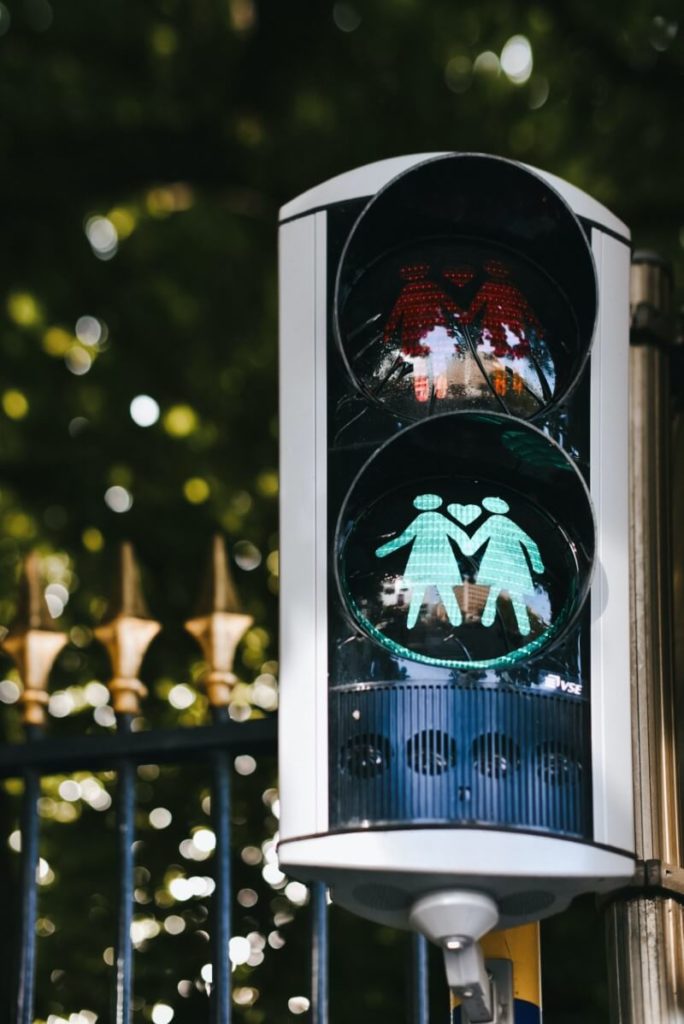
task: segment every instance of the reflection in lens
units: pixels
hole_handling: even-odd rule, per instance
[[[428,729],[417,733],[407,741],[407,758],[409,765],[414,771],[432,776],[442,774],[455,766],[457,756],[456,741],[446,733],[438,730]]]
[[[341,310],[341,340],[351,371],[363,388],[384,405],[413,418],[459,408],[490,408],[529,418],[548,406],[568,384],[576,329],[573,314],[557,288],[541,271],[509,253],[499,253],[492,247],[450,242],[435,242],[384,258],[360,276]]]
[[[390,746],[387,738],[379,734],[360,734],[349,739],[342,751],[341,763],[344,770],[357,777],[364,778],[373,778],[383,773],[388,766],[390,758]]]
[[[511,738],[499,733],[487,733],[478,737],[473,744],[473,758],[475,767],[481,774],[491,778],[505,778],[519,766],[519,752],[517,746]]]
[[[547,742],[538,749],[538,773],[545,784],[564,785],[578,782],[581,771],[581,763],[568,747]]]

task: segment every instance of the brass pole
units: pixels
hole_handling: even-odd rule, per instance
[[[611,995],[611,1020],[620,1024],[678,1024],[684,1020],[684,908],[681,903],[684,886],[682,860],[672,661],[672,619],[671,568],[669,348],[673,337],[670,322],[670,279],[666,265],[650,254],[635,253],[631,281],[632,344],[631,349],[630,499],[632,690],[635,824],[638,869],[633,885],[608,905],[607,930]]]

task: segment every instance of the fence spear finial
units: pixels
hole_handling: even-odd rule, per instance
[[[25,687],[20,699],[23,711],[22,718],[26,726],[44,727],[46,721],[46,708],[49,699],[47,689],[49,674],[57,656],[67,642],[67,635],[56,628],[47,606],[44,595],[40,559],[34,550],[26,556],[20,583],[17,615],[3,642],[3,647],[15,662]]]
[[[185,623],[186,628],[198,641],[203,652],[207,667],[202,679],[211,706],[215,708],[228,706],[231,701],[232,690],[236,679],[233,669],[235,652],[240,639],[253,622],[253,618],[241,612],[236,589],[230,571],[224,538],[219,533],[212,537],[210,565],[205,579],[204,594],[200,604],[198,615]]]
[[[140,700],[148,694],[146,688],[138,678],[141,663],[148,647],[161,628],[160,623],[150,618],[142,591],[139,569],[132,544],[128,541],[121,543],[115,600],[111,617],[95,629],[95,635],[105,647],[110,657],[112,668],[112,677],[109,684],[114,709],[117,714],[137,714],[140,709]]]

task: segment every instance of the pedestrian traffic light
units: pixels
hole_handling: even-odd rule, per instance
[[[577,892],[615,888],[633,874],[633,850],[629,652],[627,404],[629,238],[625,226],[591,197],[555,177],[506,160],[474,153],[388,160],[349,172],[304,194],[281,210],[280,287],[281,379],[281,864],[298,876],[331,883],[334,899],[365,917],[440,937],[440,913],[447,916],[445,939],[473,909],[462,893],[482,895],[473,930],[517,924],[561,909]]]

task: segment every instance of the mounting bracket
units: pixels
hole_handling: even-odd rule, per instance
[[[513,1024],[512,964],[506,960],[491,960],[486,965],[479,940],[496,926],[499,917],[496,902],[488,894],[466,890],[446,890],[425,895],[413,905],[410,915],[411,925],[441,947],[443,951],[447,980],[450,990],[461,1001],[463,1024]]]
[[[486,971],[489,978],[491,994],[490,1017],[477,1016],[480,1006],[473,1007],[471,1000],[460,994],[461,1006],[461,1024],[480,1024],[485,1021],[489,1024],[514,1024],[513,966],[511,961],[506,959],[486,959],[485,964]]]

